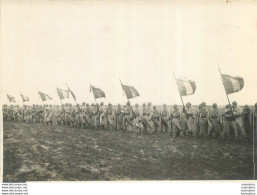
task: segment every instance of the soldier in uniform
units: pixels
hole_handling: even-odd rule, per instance
[[[106,123],[106,110],[103,102],[101,102],[99,110],[100,114],[100,127],[103,129],[105,129]]]
[[[243,121],[246,134],[248,142],[252,142],[253,140],[252,141],[253,135],[253,130],[252,132],[253,127],[251,121],[251,111],[248,105],[245,105],[243,109],[242,116]]]
[[[221,128],[221,115],[218,108],[216,103],[213,104],[213,109],[211,113],[210,114],[210,121],[212,126],[213,127],[209,129],[210,131],[208,132],[208,136],[212,138],[218,138],[220,134]]]
[[[164,103],[163,108],[161,112],[161,117],[160,115],[161,119],[161,133],[165,132],[163,133],[165,133],[169,131],[170,121],[170,114],[168,110],[167,111],[166,103],[165,105]]]
[[[145,117],[147,125],[147,134],[153,133],[154,126],[152,118],[152,114],[153,114],[151,107],[151,105],[150,101],[147,105],[147,107],[145,111]]]
[[[107,108],[106,111],[107,126],[108,129],[110,130],[114,130],[114,119],[115,113],[111,103],[109,103]]]
[[[230,105],[226,105],[226,107],[223,115],[224,115],[225,120],[224,121],[224,127],[223,138],[226,139],[231,139],[231,131],[230,131],[231,129],[234,137],[235,142],[237,139],[238,141],[238,134],[237,125],[236,125],[234,117]]]
[[[195,131],[194,128],[194,112],[193,110],[190,102],[189,101],[186,105],[184,112],[185,112],[186,116],[186,124],[185,126],[189,135],[192,136]]]
[[[29,105],[27,106],[25,106],[24,117],[25,122],[26,120],[26,123],[29,123],[30,121],[30,109]]]
[[[124,112],[122,109],[120,104],[118,104],[117,109],[116,108],[115,112],[116,126],[117,130],[122,129],[123,125],[122,126],[123,120],[123,113],[121,112]]]
[[[36,122],[36,108],[35,104],[33,104],[31,110],[31,122],[34,123]]]
[[[237,105],[237,102],[233,101],[235,102],[232,102],[232,107],[233,115],[235,119],[236,125],[237,123],[238,131],[243,138],[247,138],[246,137],[245,129],[243,125],[242,112],[241,107],[240,109]]]
[[[176,104],[173,107],[172,116],[171,114],[172,118],[172,128],[170,134],[171,137],[176,137],[180,136],[180,134],[182,130],[181,124],[180,113],[178,108]]]
[[[48,126],[50,124],[52,127],[53,119],[53,112],[52,105],[49,105],[46,109],[46,122]]]
[[[75,125],[75,106],[77,105],[74,106],[73,107],[71,103],[69,106],[69,113],[70,111],[69,116],[70,127],[74,127]]]
[[[135,109],[133,110],[134,114],[134,119],[135,117],[134,122],[135,122],[134,129],[139,130],[140,134],[141,133],[143,129],[142,120],[142,114],[139,108],[139,105],[137,104],[135,104]]]
[[[18,120],[19,122],[23,122],[24,120],[23,112],[24,112],[23,108],[21,106],[18,111]]]
[[[99,104],[96,104],[92,109],[92,126],[94,129],[98,129],[99,127]]]
[[[86,106],[85,102],[83,102],[80,109],[80,116],[81,128],[85,129],[86,127],[86,117],[85,112],[86,108],[85,104]]]
[[[154,132],[152,133],[157,133],[158,131],[158,130],[160,123],[160,113],[157,109],[156,106],[153,106],[152,118],[154,125]]]
[[[85,114],[86,128],[90,128],[91,126],[91,117],[90,119],[91,114],[91,110],[88,103],[87,102],[85,110]]]
[[[80,128],[81,126],[81,109],[79,104],[77,104],[74,108],[75,116],[74,125],[75,123],[75,128]]]
[[[125,109],[125,113],[123,114],[125,114],[124,118],[125,116],[124,121],[124,129],[122,130],[126,131],[128,126],[130,126],[132,129],[134,126],[133,121],[134,117],[133,114],[133,110],[130,104],[130,102],[127,102],[127,107]]]
[[[56,114],[57,118],[57,124],[60,125],[61,125],[61,121],[62,121],[61,117],[62,109],[62,105],[60,108],[57,104],[57,110]]]
[[[206,103],[204,102],[200,103],[202,104],[201,109],[199,111],[199,120],[200,136],[199,134],[200,138],[205,139],[207,138],[208,132],[208,112],[206,107]]]
[[[147,111],[146,105],[144,102],[142,105],[142,117],[143,131],[145,133],[147,133],[147,125],[148,127],[147,123],[147,119],[146,121],[147,116],[147,112],[146,109]]]

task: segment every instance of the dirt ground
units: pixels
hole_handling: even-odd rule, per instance
[[[226,142],[219,140],[200,140],[196,138],[182,137],[171,139],[168,133],[166,134],[146,135],[135,132],[124,132],[120,131],[75,129],[66,127],[55,126],[51,127],[44,124],[31,124],[8,122],[4,122],[4,182],[43,181],[77,181],[100,180],[192,180],[249,179],[253,179],[253,152],[252,145],[247,143],[240,143]]]

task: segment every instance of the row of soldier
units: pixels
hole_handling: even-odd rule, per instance
[[[158,110],[156,106],[152,106],[149,102],[146,106],[145,102],[140,109],[137,103],[133,108],[128,101],[127,106],[122,106],[119,104],[114,108],[111,103],[106,106],[102,103],[89,105],[84,103],[73,106],[70,104],[61,105],[54,111],[52,105],[37,105],[20,107],[11,105],[11,106],[3,105],[3,116],[4,120],[21,121],[29,123],[32,122],[44,122],[48,125],[53,125],[54,115],[57,119],[57,124],[76,128],[95,129],[114,129],[126,131],[126,130],[131,129],[147,134],[153,134],[158,132],[165,133],[169,132],[171,137],[186,136],[193,136],[204,139],[209,138],[217,138],[238,140],[239,139],[247,140],[251,142],[253,137],[253,129],[254,123],[256,128],[256,124],[252,121],[256,121],[256,117],[257,103],[252,111],[247,105],[242,108],[238,107],[236,102],[233,102],[231,108],[228,104],[222,112],[214,102],[211,110],[208,109],[205,102],[201,103],[196,110],[193,109],[191,103],[187,103],[181,111],[176,104],[170,111],[164,103],[162,109]]]

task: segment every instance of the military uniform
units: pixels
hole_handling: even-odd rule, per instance
[[[132,128],[134,127],[134,123],[133,122],[134,118],[133,114],[133,110],[130,104],[128,104],[125,109],[124,114],[125,114],[124,118],[125,116],[124,121],[124,126],[123,130],[126,131],[128,126],[130,126]]]
[[[207,138],[208,134],[208,117],[209,117],[207,109],[205,105],[202,105],[201,109],[199,111],[199,123],[200,133],[199,131],[200,135],[199,136],[204,139]]]
[[[74,108],[75,116],[75,123],[74,121],[75,125],[75,128],[80,128],[81,126],[81,110],[79,106],[80,105],[76,105]]]
[[[139,132],[143,132],[141,131],[145,128],[143,128],[142,119],[142,114],[139,107],[138,108],[138,104],[136,104],[134,111],[133,109],[134,115],[134,119],[135,117],[134,122],[134,129],[140,130],[139,131]]]
[[[223,138],[226,139],[230,139],[232,137],[232,133],[234,137],[234,140],[237,140],[238,138],[238,133],[236,124],[234,120],[230,106],[226,106],[226,108],[224,112],[224,127]],[[233,131],[230,131],[231,130]]]
[[[175,106],[172,112],[172,129],[170,133],[171,137],[175,137],[179,136],[181,131],[182,131],[180,116],[180,114],[179,109]]]
[[[92,108],[92,120],[93,128],[98,129],[100,125],[100,120],[99,109],[99,105],[98,104],[96,105]]]
[[[116,126],[117,130],[124,128],[123,127],[123,123],[122,125],[123,121],[123,115],[124,111],[122,109],[120,105],[119,104],[116,110],[115,109],[115,114]]]
[[[189,134],[189,135],[193,135],[195,133],[194,124],[194,112],[191,106],[191,103],[187,103],[185,110],[186,118],[186,126],[185,126]]]
[[[103,128],[104,129],[106,125],[106,111],[105,107],[103,103],[102,102],[99,109],[100,117],[100,124],[101,128]]]
[[[154,133],[158,132],[158,129],[160,125],[160,113],[154,105],[152,113],[152,118],[154,125]]]
[[[242,109],[233,104],[233,105],[232,109],[235,120],[236,126],[237,124],[238,132],[244,139],[246,136],[245,129],[243,125],[242,113]]]
[[[53,121],[53,111],[51,106],[49,106],[46,110],[46,120],[47,126],[48,124],[52,125]]]
[[[243,124],[244,122],[244,127],[247,138],[248,141],[250,142],[254,141],[252,140],[253,138],[253,127],[251,121],[251,112],[250,108],[246,105],[243,110],[242,114]]]
[[[145,117],[147,125],[147,133],[153,133],[154,126],[152,118],[152,114],[153,114],[151,107],[151,104],[149,103],[145,111]]]
[[[113,130],[114,128],[114,118],[115,114],[114,109],[113,109],[111,104],[109,104],[106,110],[106,114],[107,124],[108,129]]]
[[[221,128],[221,115],[216,105],[217,104],[214,104],[213,109],[210,114],[210,120],[212,127],[208,133],[209,136],[211,137],[218,138],[220,134]]]
[[[161,131],[162,133],[164,128],[164,132],[168,132],[169,131],[170,121],[170,114],[167,109],[166,106],[167,105],[164,105],[163,110],[161,112]]]

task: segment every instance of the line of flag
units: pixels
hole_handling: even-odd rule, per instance
[[[220,70],[219,69],[224,88],[228,99],[229,104],[230,102],[228,96],[228,94],[230,94],[238,92],[242,90],[244,86],[244,79],[241,77],[236,76],[236,77],[225,74],[222,74]],[[174,73],[174,78],[175,78],[179,93],[183,106],[184,104],[182,97],[185,96],[192,95],[195,93],[196,89],[196,85],[195,81],[188,79],[183,78],[179,78],[177,79]],[[132,86],[126,85],[124,84],[120,81],[122,89],[124,92],[128,101],[130,100],[128,99],[134,98],[140,96],[140,95],[136,88]],[[57,89],[57,95],[59,96],[60,100],[64,99],[68,99],[71,93],[71,95],[76,103],[77,104],[75,95],[68,86],[66,83],[68,89],[66,90],[58,88]],[[90,92],[92,92],[95,99],[106,97],[105,92],[101,89],[94,86],[90,84]],[[38,91],[38,93],[42,101],[52,100],[52,98],[47,94],[40,91]],[[9,102],[16,102],[15,97],[9,94],[7,94],[7,99],[8,97]],[[30,102],[29,97],[26,96],[22,94],[20,94],[23,102]]]

